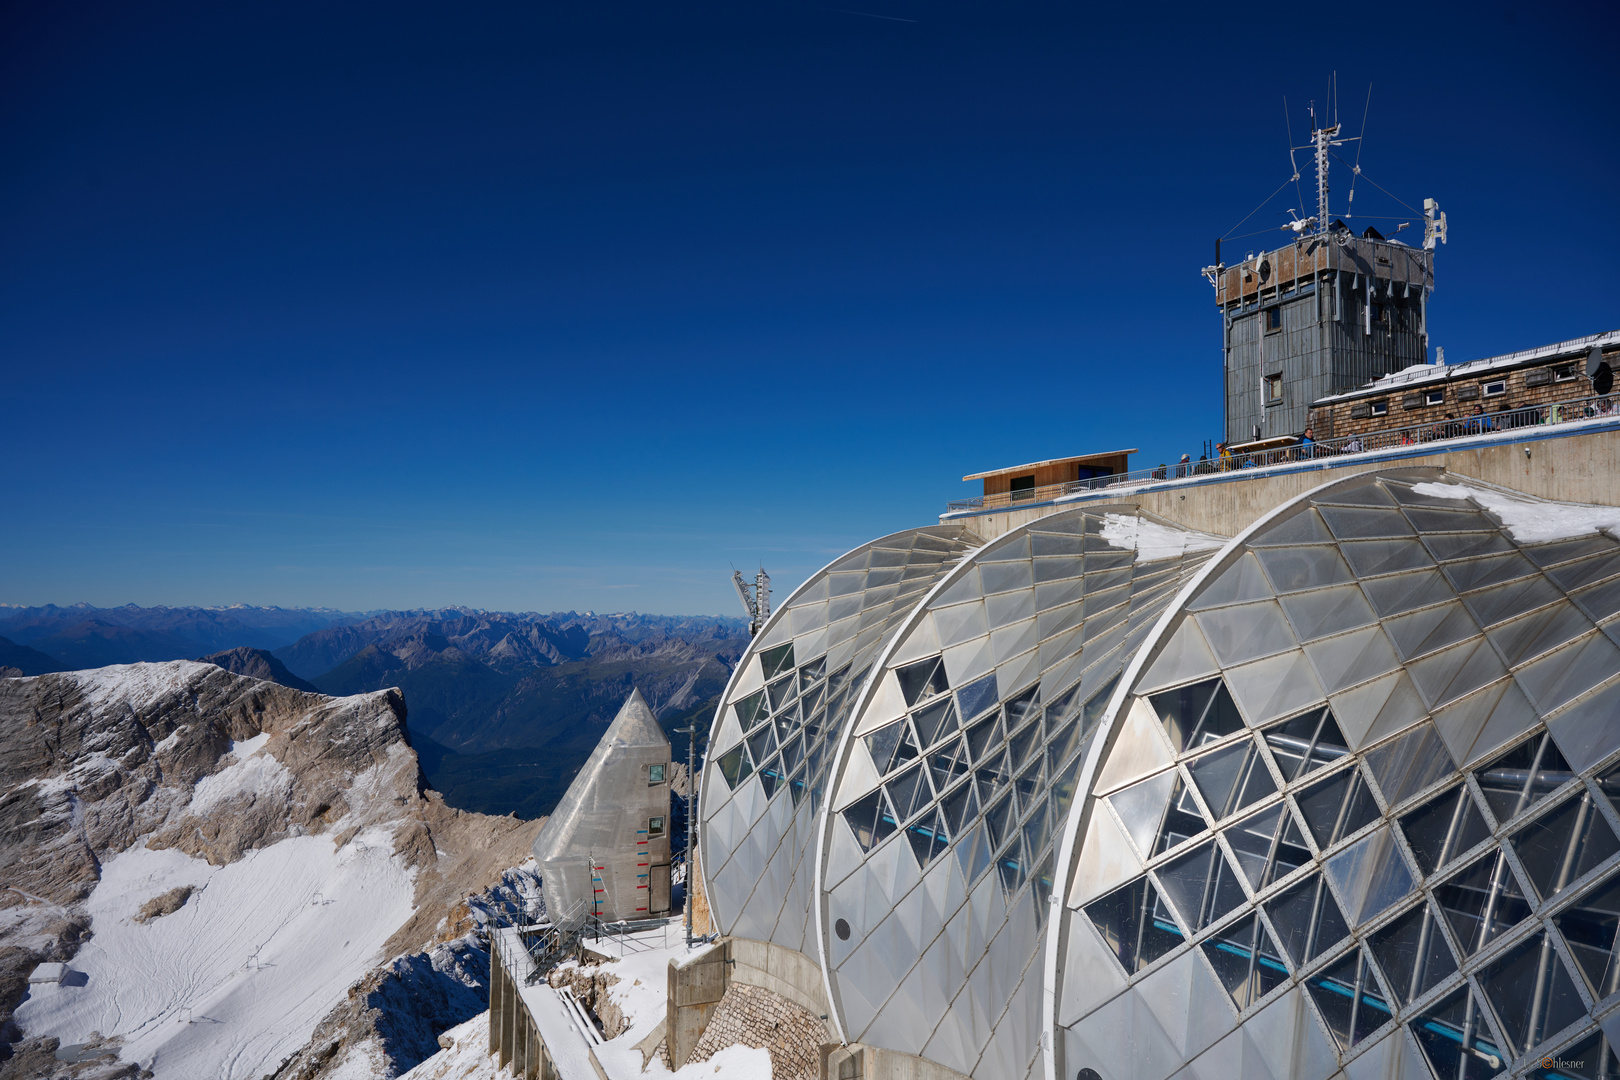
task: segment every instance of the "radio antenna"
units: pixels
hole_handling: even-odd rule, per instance
[[[1347,206],[1345,216],[1347,220],[1352,217],[1353,203],[1356,181],[1361,174],[1359,161],[1364,143],[1366,125],[1370,108],[1370,101],[1373,85],[1369,83],[1362,128],[1358,143],[1356,158],[1352,170],[1353,176],[1347,200]]]

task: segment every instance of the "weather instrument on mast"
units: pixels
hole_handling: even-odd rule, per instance
[[[753,583],[748,583],[740,571],[734,570],[733,581],[750,621],[750,637],[756,636],[770,614],[770,578],[762,566],[758,570]]]

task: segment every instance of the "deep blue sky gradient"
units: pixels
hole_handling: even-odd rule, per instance
[[[1339,72],[1341,118],[1354,133],[1373,83],[1364,173],[1413,206],[1438,197],[1453,226],[1431,307],[1432,340],[1457,361],[1620,326],[1613,7],[1591,4],[1287,8],[1287,21],[1225,5],[949,5],[923,2],[550,5],[64,3],[10,3],[0,17],[0,349],[7,493],[0,543],[0,602],[482,607],[736,613],[728,572],[764,560],[782,592],[850,545],[935,518],[967,472],[1071,453],[1141,446],[1140,466],[1197,450],[1220,429],[1219,327],[1201,268],[1220,236],[1289,175],[1282,97],[1303,142],[1306,104]],[[1228,257],[1277,243],[1285,195],[1237,230]],[[1355,202],[1365,214],[1414,216],[1364,181]]]

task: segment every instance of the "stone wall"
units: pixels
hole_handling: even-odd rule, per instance
[[[739,1044],[766,1049],[770,1055],[774,1080],[819,1080],[821,1046],[828,1038],[825,1025],[818,1017],[783,997],[761,987],[735,983],[727,989],[688,1062],[704,1062],[725,1047]]]

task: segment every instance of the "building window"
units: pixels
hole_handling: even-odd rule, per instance
[[[650,817],[648,824],[648,833],[649,837],[655,837],[662,836],[664,832],[664,817]]]
[[[1557,365],[1553,369],[1553,377],[1555,382],[1560,382],[1573,380],[1576,376],[1575,366],[1572,364]]]
[[[1372,307],[1372,322],[1379,324],[1383,324],[1385,320],[1385,307],[1381,304],[1374,304]]]
[[[665,782],[665,775],[666,765],[662,763],[649,765],[649,786],[661,784]]]
[[[1425,392],[1424,399],[1424,404],[1429,406],[1443,404],[1444,400],[1444,389],[1432,389]]]
[[[1266,327],[1267,331],[1280,330],[1282,326],[1282,314],[1280,306],[1274,306],[1265,312]]]
[[[1496,379],[1482,384],[1483,394],[1487,397],[1501,396],[1506,393],[1506,379]]]
[[[1373,417],[1386,416],[1389,408],[1387,399],[1371,402],[1370,413]]]
[[[1282,375],[1266,375],[1264,382],[1264,399],[1267,406],[1279,404],[1283,401]]]
[[[1010,482],[1010,492],[1012,500],[1026,500],[1034,497],[1035,487],[1035,478],[1034,474],[1025,476],[1012,478]]]

